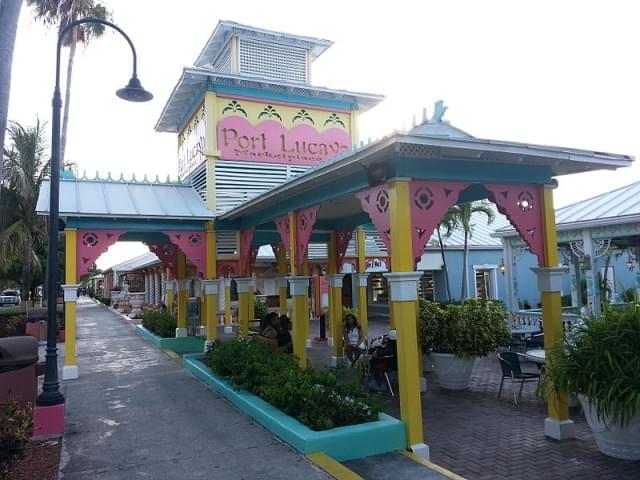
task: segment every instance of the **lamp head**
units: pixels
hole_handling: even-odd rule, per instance
[[[138,78],[134,75],[130,79],[128,84],[123,88],[117,90],[116,95],[120,98],[124,100],[135,102],[144,102],[149,101],[153,98],[152,94],[143,88]]]
[[[504,275],[506,270],[506,266],[504,262],[504,259],[501,259],[499,267],[499,271]]]

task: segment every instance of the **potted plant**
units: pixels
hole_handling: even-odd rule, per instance
[[[511,335],[505,321],[507,313],[499,302],[468,299],[462,305],[450,304],[445,305],[425,300],[420,300],[420,340],[423,353],[429,355],[436,375],[442,388],[454,390],[461,390],[467,388],[476,357],[482,357],[496,350],[499,346],[508,345]]]
[[[546,381],[557,391],[564,391],[576,394],[582,406],[587,422],[591,428],[600,451],[605,455],[628,460],[640,460],[640,377],[637,373],[640,369],[640,305],[635,304],[624,309],[606,309],[601,319],[587,319],[583,325],[576,327],[562,345],[550,351],[545,374]]]

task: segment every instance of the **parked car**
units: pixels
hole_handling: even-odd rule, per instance
[[[0,293],[0,306],[9,305],[21,305],[21,300],[20,293],[18,290],[6,289]]]

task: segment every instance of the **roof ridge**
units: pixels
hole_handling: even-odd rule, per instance
[[[632,186],[640,183],[640,181],[636,181],[621,187],[590,197],[572,203],[556,209],[556,215],[562,210],[568,209],[576,206],[583,203],[598,199],[607,195],[613,194],[615,192],[626,189]]]

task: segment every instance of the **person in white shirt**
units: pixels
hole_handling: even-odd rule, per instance
[[[357,320],[353,314],[347,314],[344,319],[344,326],[343,335],[345,354],[353,367],[362,352],[359,346],[362,341],[362,332]]]

